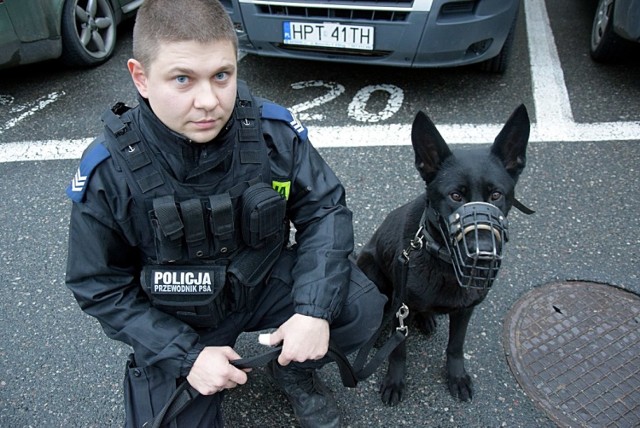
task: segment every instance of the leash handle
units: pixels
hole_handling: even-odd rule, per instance
[[[176,389],[160,412],[151,420],[143,424],[143,428],[160,428],[172,422],[200,393],[185,380]],[[330,342],[327,356],[336,362],[338,367],[343,384],[348,387],[356,387],[358,380],[353,368],[344,354],[337,346]],[[273,360],[277,359],[283,347],[279,346],[273,348],[266,352],[256,356],[229,361],[232,365],[239,369],[254,368],[266,365]]]

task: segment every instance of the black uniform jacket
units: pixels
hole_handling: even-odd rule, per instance
[[[83,311],[98,319],[107,335],[133,347],[138,366],[155,365],[177,377],[186,376],[202,348],[197,332],[188,325],[152,307],[139,282],[140,268],[147,258],[137,246],[138,238],[132,230],[131,206],[136,203],[122,173],[112,157],[107,157],[93,168],[83,181],[83,198],[73,203],[71,210],[66,284],[72,291]],[[310,143],[302,129],[286,109],[281,108],[282,120],[261,118],[262,128],[269,155],[273,180],[288,178],[291,182],[286,213],[296,228],[297,260],[291,272],[293,305],[297,313],[325,319],[331,322],[340,312],[349,285],[350,265],[347,257],[353,251],[353,234],[351,212],[346,208],[344,187]],[[145,100],[141,99],[139,105],[133,109],[132,127],[137,128],[152,150],[174,177],[184,182],[198,184],[211,182],[228,167],[227,154],[236,142],[236,121],[233,115],[226,127],[215,140],[205,144],[193,143],[170,130],[155,116]],[[100,143],[97,139],[84,153],[83,160]],[[260,107],[266,101],[258,99]]]

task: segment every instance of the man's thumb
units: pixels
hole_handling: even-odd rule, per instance
[[[268,333],[260,334],[258,340],[260,344],[267,346],[275,346],[281,343],[283,339],[280,334],[280,330],[278,330],[273,333],[269,334]]]

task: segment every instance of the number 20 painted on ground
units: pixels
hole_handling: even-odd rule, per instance
[[[348,107],[348,117],[359,122],[371,123],[375,123],[389,118],[399,111],[404,99],[404,94],[402,89],[396,86],[389,84],[381,84],[377,85],[369,85],[364,87],[357,92]],[[304,81],[291,84],[291,88],[295,90],[301,90],[307,88],[315,88],[322,87],[327,89],[327,92],[321,96],[305,102],[294,105],[289,109],[301,120],[325,120],[324,114],[316,114],[308,113],[309,110],[327,103],[337,98],[344,93],[345,87],[339,83],[331,82],[326,82],[319,80]],[[366,110],[366,105],[372,94],[377,91],[387,92],[389,94],[386,105],[381,111],[373,113]]]

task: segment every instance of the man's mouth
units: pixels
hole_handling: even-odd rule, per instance
[[[202,129],[207,129],[215,127],[218,121],[214,119],[204,119],[202,120],[194,121],[193,123],[197,128]]]

